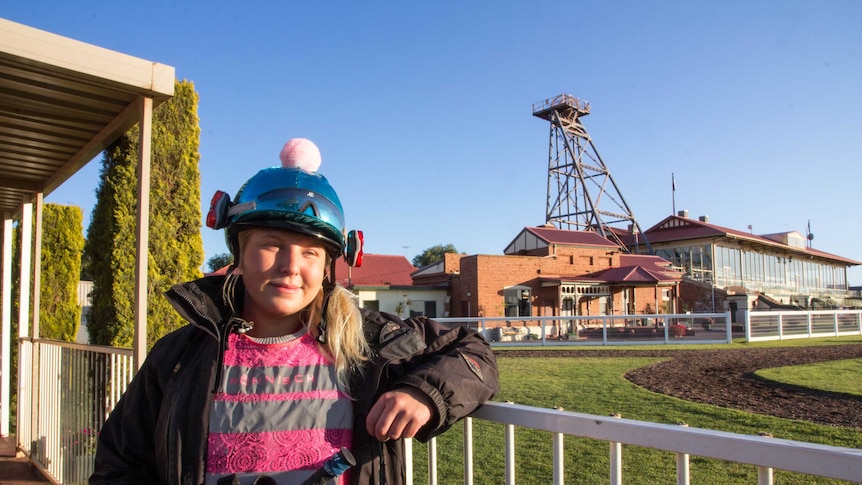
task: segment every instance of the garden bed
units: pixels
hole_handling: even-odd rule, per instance
[[[779,348],[710,350],[624,350],[599,349],[588,351],[553,351],[531,350],[506,351],[505,356],[602,357],[626,356],[671,357],[667,360],[628,372],[625,377],[632,382],[653,391],[691,401],[784,418],[802,420],[825,425],[850,427],[862,429],[862,397],[824,391],[762,380],[753,375],[754,371],[766,368],[806,364],[834,360],[862,358],[862,344]],[[688,376],[684,380],[678,376]]]

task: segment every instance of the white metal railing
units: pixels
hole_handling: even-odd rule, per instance
[[[758,466],[760,485],[771,484],[772,468],[825,477],[858,481],[862,475],[862,450],[639,421],[512,404],[491,402],[486,404],[464,420],[464,484],[472,484],[474,473],[472,419],[478,419],[505,425],[505,446],[502,462],[505,467],[506,483],[515,483],[515,426],[551,432],[553,437],[554,484],[563,484],[564,435],[604,440],[610,444],[611,467],[609,474],[611,484],[620,484],[622,480],[623,445],[635,445],[677,453],[677,484],[688,484],[689,455],[712,458]],[[92,470],[95,439],[105,420],[133,376],[132,353],[130,349],[91,346],[39,339],[20,339],[19,344],[18,447],[28,453],[32,462],[59,484],[84,484]],[[429,449],[429,483],[437,485],[436,440],[432,440]],[[412,480],[412,442],[407,441],[408,480]]]
[[[505,467],[505,484],[516,484],[514,426],[551,432],[553,441],[553,484],[563,485],[563,435],[582,437],[609,442],[610,448],[609,484],[622,485],[623,445],[633,445],[675,453],[677,460],[676,484],[689,485],[689,456],[695,456],[757,466],[759,485],[771,485],[774,469],[822,477],[858,482],[862,477],[862,449],[844,448],[776,438],[723,432],[679,425],[660,424],[626,419],[616,416],[609,417],[490,401],[464,420],[465,449],[464,453],[465,469],[464,484],[472,484],[472,419],[478,419],[501,424],[505,427],[505,440],[502,462]],[[429,484],[437,485],[435,464],[429,459]],[[429,442],[429,453],[436,453],[436,440]],[[412,474],[408,474],[408,484],[412,484]],[[411,460],[409,452],[406,459]]]
[[[84,345],[51,340],[26,338],[19,340],[19,374],[17,432],[18,447],[28,454],[32,462],[59,484],[84,484],[92,471],[96,439],[106,418],[126,388],[134,373],[131,349]]]
[[[746,340],[750,342],[759,341],[858,335],[862,335],[862,310],[816,310],[814,311],[744,311],[744,322]]]
[[[477,330],[489,341],[499,346],[509,344],[543,346],[578,345],[710,344],[721,343],[732,343],[731,312],[717,313],[669,314],[604,315],[592,316],[548,316],[434,318],[434,320],[450,327],[463,326]]]

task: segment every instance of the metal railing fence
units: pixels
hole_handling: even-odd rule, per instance
[[[608,484],[619,485],[623,483],[623,445],[634,445],[673,453],[676,458],[676,471],[675,484],[686,485],[690,483],[691,456],[709,458],[756,466],[758,470],[758,485],[769,485],[773,484],[773,470],[780,470],[855,482],[862,480],[862,449],[844,448],[769,437],[724,432],[678,425],[652,423],[611,416],[600,416],[553,409],[546,409],[509,403],[489,402],[464,420],[464,484],[474,484],[473,444],[472,421],[476,419],[497,423],[505,427],[502,455],[494,466],[505,467],[505,483],[509,485],[517,483],[517,471],[515,467],[515,426],[550,432],[553,450],[553,485],[562,485],[565,481],[563,436],[574,436],[608,442],[610,462]],[[428,447],[428,484],[437,485],[436,454],[436,439],[432,439]],[[408,473],[408,483],[413,484],[412,474]],[[669,477],[664,483],[673,483],[674,478]],[[530,477],[520,477],[528,482]]]
[[[760,341],[842,336],[862,335],[862,310],[815,310],[813,311],[745,311],[744,323],[746,342]]]
[[[574,316],[544,316],[435,318],[434,320],[451,327],[460,326],[477,330],[490,342],[500,345],[508,344],[542,346],[571,345],[621,345],[670,344],[701,344],[732,343],[732,329],[730,312],[716,313],[661,314]]]
[[[32,462],[60,484],[85,484],[92,471],[97,437],[108,415],[125,390],[134,373],[131,349],[85,345],[51,340],[26,338],[19,340],[19,375],[17,429],[18,446],[28,454]]]
[[[677,454],[677,484],[689,484],[689,455],[754,465],[758,467],[759,484],[772,484],[772,470],[777,469],[851,481],[862,479],[862,450],[669,425],[505,403],[490,402],[464,420],[464,483],[472,484],[474,474],[472,421],[477,418],[505,426],[505,442],[498,466],[505,467],[506,484],[515,483],[515,426],[551,432],[553,437],[554,484],[563,484],[563,435],[605,440],[610,446],[610,484],[622,484],[623,444],[652,448]],[[133,375],[132,350],[84,345],[38,339],[20,339],[19,344],[18,446],[29,454],[32,462],[59,484],[84,484],[92,470],[96,436]],[[437,484],[436,443],[433,439],[429,451],[429,484]],[[408,453],[408,471],[413,469],[412,453]],[[412,450],[412,442],[407,441],[408,450]]]

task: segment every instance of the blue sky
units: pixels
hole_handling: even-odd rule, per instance
[[[531,104],[564,92],[589,101],[593,112],[582,121],[641,227],[646,229],[672,213],[671,173],[676,175],[676,210],[687,209],[692,217],[709,215],[711,223],[761,234],[796,230],[804,234],[810,219],[814,248],[862,261],[860,213],[862,144],[862,1],[791,1],[379,2],[163,2],[0,0],[0,17],[177,68],[177,78],[193,81],[200,96],[202,211],[217,188],[233,194],[258,169],[278,164],[279,148],[291,137],[309,137],[322,149],[324,173],[342,197],[349,228],[364,230],[367,252],[412,257],[434,244],[453,244],[461,253],[499,254],[524,226],[543,224],[546,206],[549,124],[532,116]],[[82,206],[88,224],[99,168],[96,159],[46,201]],[[203,228],[206,257],[226,251],[221,233]],[[862,267],[850,270],[850,284],[862,285]]]

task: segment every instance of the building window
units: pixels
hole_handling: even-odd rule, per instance
[[[372,311],[378,312],[379,310],[379,300],[367,300],[363,302],[363,308]]]
[[[505,316],[532,316],[531,291],[530,287],[521,286],[517,286],[504,289],[504,294],[505,308],[504,310]]]
[[[424,301],[424,315],[430,318],[437,318],[436,305],[436,301]]]

